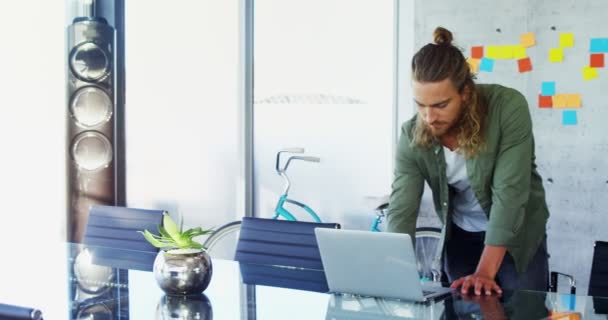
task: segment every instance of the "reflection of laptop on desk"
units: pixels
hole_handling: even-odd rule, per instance
[[[406,234],[320,228],[316,228],[315,232],[330,292],[344,293],[387,298],[395,298],[413,301],[429,301],[448,294],[453,291],[452,289],[428,285],[422,285],[417,269],[416,258],[410,237]]]

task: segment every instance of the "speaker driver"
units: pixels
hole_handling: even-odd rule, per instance
[[[111,65],[108,55],[103,49],[93,42],[84,42],[74,48],[70,58],[70,66],[75,75],[83,81],[98,81],[103,79],[110,73]]]
[[[78,125],[87,128],[96,126],[107,122],[112,117],[113,103],[109,95],[103,90],[97,87],[92,86],[88,86],[79,89],[74,95],[70,104],[70,112]]]
[[[93,131],[85,131],[76,136],[72,144],[71,153],[73,159],[80,169],[87,171],[96,171],[107,167],[112,160],[113,156],[112,146],[109,140],[101,133]]]

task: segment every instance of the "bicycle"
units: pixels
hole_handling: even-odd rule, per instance
[[[440,259],[441,251],[439,247],[443,247],[442,229],[435,227],[417,227],[415,233],[415,250],[418,269],[421,279],[425,281],[441,282]],[[375,207],[374,211],[376,215],[372,221],[370,231],[375,232],[381,232],[380,227],[386,217],[386,213],[389,207],[388,196],[377,198],[369,198],[374,201],[381,203]]]
[[[285,153],[302,154],[305,152],[305,148],[287,148],[277,151],[275,167],[277,174],[283,178],[285,182],[284,190],[277,202],[272,219],[284,218],[284,219],[292,221],[297,221],[297,217],[284,207],[285,203],[289,203],[297,206],[301,208],[312,217],[315,222],[321,223],[322,221],[313,209],[301,202],[288,198],[288,194],[291,186],[291,183],[286,172],[292,160],[301,160],[309,162],[320,162],[320,157],[304,156],[290,156],[282,167],[281,164],[281,155]],[[241,221],[234,221],[222,226],[215,231],[207,238],[203,244],[207,248],[214,248],[219,241],[230,235],[236,235],[240,228]]]

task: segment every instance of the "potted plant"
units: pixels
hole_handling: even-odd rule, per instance
[[[203,245],[192,238],[210,233],[214,231],[210,229],[205,230],[199,227],[183,230],[183,219],[179,227],[168,213],[164,213],[162,225],[158,226],[158,235],[154,234],[147,230],[140,231],[148,242],[154,246],[161,249],[154,260],[153,271],[157,282],[162,290],[169,295],[180,295],[201,294],[207,287],[211,279],[212,271],[212,266],[211,259],[207,253]]]

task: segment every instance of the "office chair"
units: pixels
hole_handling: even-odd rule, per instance
[[[241,263],[246,263],[323,270],[323,267],[314,231],[316,227],[327,228],[341,228],[338,223],[321,223],[268,219],[245,217],[242,221],[239,238],[236,249],[235,260]]]
[[[0,319],[13,320],[38,320],[42,319],[42,313],[40,310],[28,307],[18,306],[0,303]]]
[[[151,245],[138,231],[148,230],[155,233],[158,226],[162,224],[164,210],[139,209],[122,207],[96,205],[91,207],[83,241],[92,251],[93,263],[100,265],[124,269],[152,270],[153,261],[159,249]]]
[[[594,251],[591,269],[588,292],[588,296],[604,297],[608,297],[608,242],[600,241],[596,241],[594,245]]]

